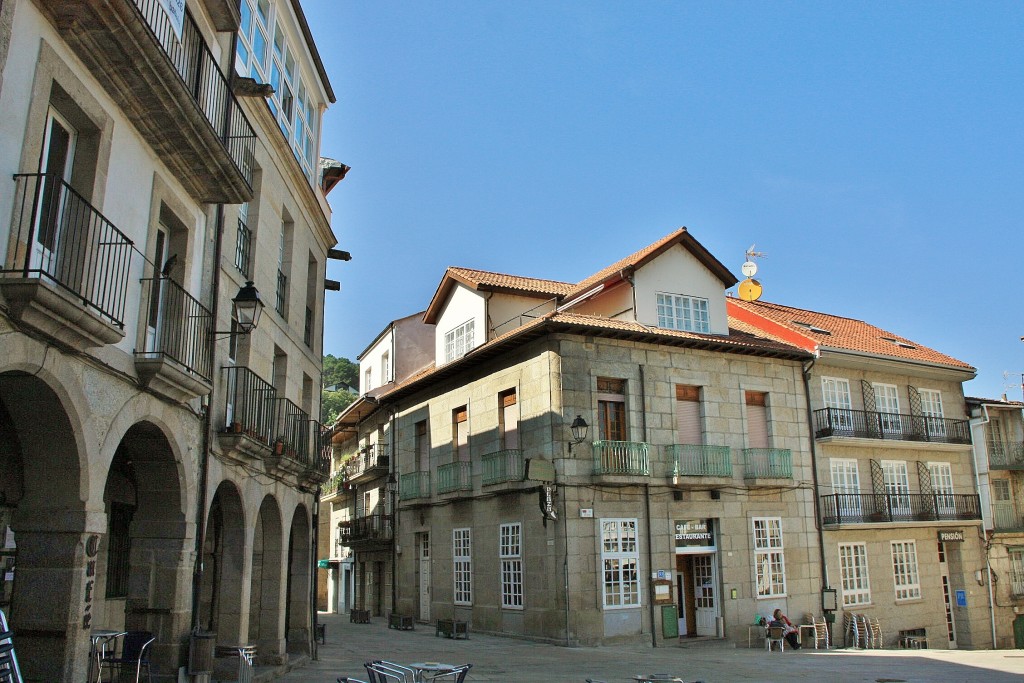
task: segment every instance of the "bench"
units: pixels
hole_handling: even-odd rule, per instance
[[[414,630],[414,621],[412,616],[391,612],[388,616],[388,628],[399,630]]]
[[[899,647],[907,649],[927,649],[927,637],[925,628],[901,630],[898,635],[898,643]]]
[[[468,633],[467,622],[453,619],[437,619],[436,626],[435,636],[444,635],[449,638],[456,639],[460,637],[468,640]]]
[[[369,610],[359,609],[352,609],[350,615],[350,623],[369,624],[370,622],[370,615]]]

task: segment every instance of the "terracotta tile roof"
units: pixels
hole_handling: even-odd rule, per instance
[[[977,397],[965,397],[965,401],[969,403],[986,404],[986,405],[1013,408],[1024,408],[1024,402],[1020,401],[1010,400],[1005,397],[998,399],[992,399]]]
[[[615,279],[621,271],[637,267],[675,244],[683,244],[699,260],[724,282],[727,288],[738,281],[727,268],[690,235],[686,227],[681,227],[663,238],[612,264],[576,284],[567,298],[579,295],[600,284]]]
[[[447,274],[459,280],[476,288],[498,289],[522,292],[526,294],[536,294],[552,296],[563,296],[573,289],[574,285],[570,283],[498,273],[459,267],[449,267]]]
[[[900,336],[859,320],[761,301],[749,302],[730,297],[727,301],[730,308],[730,321],[742,316],[750,325],[758,326],[758,316],[780,327],[764,331],[767,336],[792,343],[794,334],[821,348],[845,350],[933,364],[943,365],[966,370],[975,370],[969,364]]]

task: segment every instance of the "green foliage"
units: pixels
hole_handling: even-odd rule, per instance
[[[345,384],[357,390],[358,388],[358,377],[359,365],[347,359],[336,357],[330,354],[323,356],[323,363],[322,384],[325,388],[337,384]]]
[[[342,411],[356,399],[356,393],[345,391],[322,391],[321,412],[321,423],[325,425],[331,425]]]

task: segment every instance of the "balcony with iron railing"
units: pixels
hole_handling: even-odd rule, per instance
[[[875,494],[829,494],[819,497],[823,525],[830,526],[849,524],[862,524],[933,521],[971,521],[981,519],[979,497],[975,494],[913,494],[907,493]]]
[[[968,421],[927,416],[830,408],[814,410],[816,438],[842,437],[956,444],[970,444],[971,440]]]
[[[204,202],[235,204],[252,198],[252,170],[254,163],[256,135],[230,88],[230,64],[220,67],[190,11],[202,7],[203,3],[189,3],[179,37],[159,0],[41,0],[37,1],[58,29],[62,38],[88,68],[126,116],[192,196]],[[235,30],[229,21],[221,30]]]
[[[791,450],[787,449],[769,448],[743,448],[744,474],[744,479],[793,479]]]
[[[1020,598],[1024,597],[1024,569],[1019,569],[1015,568],[1010,570],[1009,574],[1010,582],[1010,592],[1013,598]]]
[[[667,449],[671,459],[672,466],[671,477],[732,477],[731,449],[727,446],[702,445],[690,444],[674,444]]]
[[[288,472],[296,474],[306,474],[323,471],[325,466],[329,466],[329,459],[326,464],[322,462],[322,428],[318,422],[310,418],[308,414],[287,398],[277,397],[275,401],[273,434],[274,438],[272,454],[269,458],[271,465]]]
[[[390,542],[393,537],[392,515],[380,513],[375,513],[370,515],[356,518],[351,520],[349,543],[353,546]]]
[[[1024,470],[1024,442],[997,442],[988,444],[989,469],[1010,470]]]
[[[993,523],[994,530],[998,532],[1015,532],[1024,530],[1024,515],[1022,515],[1017,505],[1012,501],[996,501],[992,503]]]
[[[180,284],[166,277],[142,278],[142,310],[145,323],[145,338],[143,350],[135,352],[135,368],[143,385],[183,402],[208,393],[211,388],[212,366],[209,343],[213,319],[212,313]]]
[[[437,481],[437,494],[472,492],[473,488],[471,463],[459,461],[438,466],[436,471]]]
[[[305,345],[312,350],[313,348],[314,334],[313,336],[315,319],[313,311],[308,305],[305,309],[304,328],[303,338]]]
[[[388,474],[390,463],[389,448],[387,443],[375,443],[363,447],[357,455],[347,462],[346,468],[350,483],[365,481]]]
[[[490,486],[522,481],[524,477],[524,466],[525,462],[522,451],[518,449],[506,449],[483,455],[481,461],[482,485]]]
[[[402,474],[399,480],[399,496],[400,500],[405,501],[425,499],[429,498],[431,494],[430,481],[430,472],[426,471],[420,471]]]
[[[638,476],[645,477],[650,475],[649,444],[640,442],[598,440],[593,443],[594,474],[599,476],[604,475]]]
[[[278,269],[277,274],[275,296],[275,310],[282,316],[286,316],[287,292],[287,275],[282,271]]]
[[[345,470],[341,469],[329,475],[321,487],[321,502],[329,502],[337,500],[348,490],[347,474]]]
[[[274,386],[245,366],[229,366],[223,368],[224,390],[224,421],[218,433],[220,445],[232,455],[245,456],[252,458],[263,458],[271,447],[274,439],[275,416],[277,394]]]
[[[98,346],[117,342],[124,337],[124,320],[132,242],[85,199],[58,176],[51,174],[20,174],[14,176],[15,190],[8,256],[0,271],[0,285],[12,316],[53,338],[77,348]]]
[[[239,218],[236,233],[235,266],[246,279],[251,279],[252,247],[252,232],[241,218]]]

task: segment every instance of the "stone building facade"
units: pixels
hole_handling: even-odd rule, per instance
[[[217,644],[253,643],[264,663],[280,662],[311,649],[315,491],[325,472],[318,415],[325,266],[334,239],[318,161],[320,118],[334,97],[298,3],[264,0],[190,2],[179,16],[148,0],[61,1],[3,0],[0,10],[0,164],[5,172],[0,188],[0,532],[4,570],[0,606],[9,616],[27,681],[85,680],[93,629],[151,631],[156,680],[175,680],[187,662],[192,630],[214,631]],[[256,328],[246,335],[233,301],[251,280],[266,305]],[[275,93],[260,85],[275,80]]]

